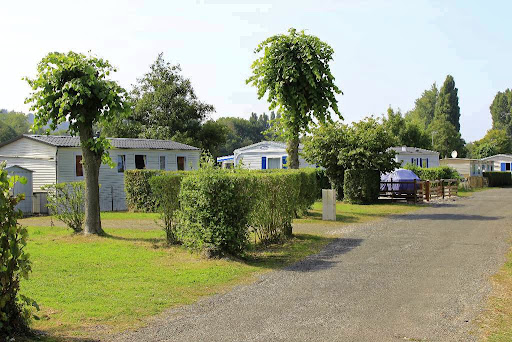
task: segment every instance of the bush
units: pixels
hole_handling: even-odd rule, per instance
[[[380,172],[377,170],[346,170],[344,177],[344,197],[347,202],[357,204],[370,204],[375,202],[378,200],[380,188]]]
[[[459,179],[461,178],[457,171],[453,168],[448,166],[442,166],[430,168],[423,168],[419,166],[411,164],[412,163],[407,163],[404,168],[412,171],[419,177],[423,180],[429,180],[452,179]]]
[[[0,168],[0,242],[0,278],[2,285],[2,290],[0,294],[0,336],[6,337],[16,333],[25,332],[28,328],[28,322],[30,318],[30,311],[27,307],[27,304],[32,305],[38,308],[36,303],[19,294],[20,282],[21,278],[27,278],[31,268],[31,264],[29,260],[29,256],[25,251],[28,234],[26,229],[17,223],[17,220],[23,216],[20,210],[14,208],[24,197],[23,193],[13,198],[10,194],[10,190],[20,178],[16,176],[9,178],[4,163]]]
[[[327,177],[325,169],[321,168],[316,168],[316,178],[317,186],[316,199],[321,199],[322,197],[322,189],[331,189],[332,187],[328,177]]]
[[[251,208],[250,192],[252,174],[244,172],[237,173],[221,170],[201,170],[194,173],[194,176],[182,178],[181,190],[178,197],[180,208],[176,213],[178,238],[186,247],[206,251],[208,256],[219,256],[227,254],[238,255],[244,251],[248,242],[248,219]]]
[[[261,243],[266,244],[278,241],[292,234],[292,222],[298,210],[307,205],[305,200],[300,198],[300,194],[305,191],[301,183],[304,173],[291,171],[286,171],[255,174],[251,187],[252,203],[249,218],[249,224],[254,231]]]
[[[166,239],[169,244],[174,244],[179,242],[176,229],[176,223],[175,214],[179,207],[178,197],[180,192],[181,182],[186,173],[182,172],[170,172],[160,175],[151,177],[149,181],[152,193],[155,198],[156,203],[161,216],[166,234]]]
[[[297,200],[297,214],[300,216],[306,213],[311,207],[318,197],[317,173],[316,169],[310,168],[305,168],[307,169],[295,170],[293,171],[298,172],[300,178],[299,180],[300,184],[299,189],[300,189]]]
[[[158,170],[137,170],[126,170],[124,176],[126,199],[126,203],[129,210],[147,212],[157,212],[157,202],[151,190],[149,179],[156,175],[160,175],[166,171]]]
[[[494,172],[484,172],[482,177],[486,177],[488,180],[488,186],[491,187],[496,187],[507,186],[512,185],[512,176],[510,172],[492,171]]]
[[[59,220],[66,224],[68,228],[72,229],[76,233],[82,232],[85,216],[85,195],[84,197],[85,186],[85,182],[70,182],[68,183],[61,183],[42,186],[42,189],[47,191],[47,206],[51,213],[55,215]]]

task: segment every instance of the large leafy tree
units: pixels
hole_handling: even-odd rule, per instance
[[[454,126],[455,129],[458,133],[460,130],[460,111],[458,95],[458,90],[455,86],[455,82],[453,77],[451,75],[447,75],[443,85],[440,90],[436,104],[434,117],[439,119],[443,118]]]
[[[334,77],[330,70],[329,63],[334,52],[332,48],[315,36],[307,34],[303,31],[298,32],[292,28],[287,35],[281,34],[273,36],[260,43],[254,53],[264,53],[261,57],[257,58],[252,65],[252,76],[246,81],[258,88],[258,97],[262,98],[267,94],[271,109],[277,109],[282,116],[281,121],[287,141],[287,149],[289,156],[289,168],[299,168],[298,148],[300,134],[308,129],[315,118],[322,123],[331,120],[331,109],[342,118],[337,105],[336,94],[340,94],[341,90],[334,84]]]
[[[391,107],[389,107],[385,116],[382,117],[383,124],[386,129],[394,138],[394,145],[399,146],[410,146],[422,148],[431,148],[431,142],[425,129],[422,128],[421,125],[413,121],[408,121],[404,118],[399,110],[395,112]]]
[[[325,168],[326,174],[334,188],[341,194],[343,186],[344,171],[348,169],[377,170],[388,173],[399,165],[395,160],[395,151],[388,149],[395,144],[394,136],[380,122],[372,117],[364,119],[349,126],[338,123],[326,123],[312,130],[312,135],[306,138],[304,142],[304,157],[309,162]]]
[[[505,130],[499,129],[490,129],[483,138],[473,143],[468,147],[471,153],[471,157],[476,158],[483,158],[491,156],[497,154],[505,154],[512,153],[512,140]]]
[[[453,125],[442,117],[436,117],[429,127],[429,132],[432,137],[433,143],[432,148],[440,153],[440,158],[450,157],[453,150],[457,151],[459,157],[464,157],[466,153],[465,143],[460,134]]]
[[[10,126],[4,122],[0,120],[0,142],[4,142],[14,138],[18,135],[16,131]]]
[[[58,124],[69,121],[69,133],[74,136],[79,135],[83,157],[84,175],[86,185],[85,196],[85,234],[103,234],[100,217],[99,194],[99,170],[102,162],[111,162],[108,153],[109,143],[106,138],[95,134],[93,127],[111,120],[126,111],[129,107],[126,100],[126,91],[114,81],[108,78],[109,74],[117,70],[107,61],[91,55],[87,56],[83,54],[72,52],[66,54],[54,52],[44,57],[37,66],[37,75],[34,79],[26,78],[33,91],[25,101],[32,104],[31,110],[35,111],[34,128],[40,128],[49,124],[48,132],[56,129]]]
[[[6,111],[0,114],[0,121],[13,129],[16,135],[24,134],[29,132],[30,128],[30,124],[27,117],[24,113],[12,111]]]
[[[419,98],[415,100],[415,105],[414,109],[409,112],[405,115],[406,121],[414,123],[425,131],[433,120],[435,111],[436,104],[439,92],[435,82],[430,89],[425,90]]]
[[[508,135],[512,136],[512,89],[506,89],[505,91],[497,93],[490,107],[490,110],[493,124],[493,128],[498,129],[502,129],[506,131]]]
[[[172,140],[200,147],[214,153],[225,138],[226,133],[222,126],[213,124],[207,120],[209,116],[214,110],[213,106],[202,102],[198,99],[190,81],[181,74],[181,69],[179,65],[174,65],[166,61],[161,53],[144,76],[138,79],[130,94],[133,105],[132,111],[123,117],[120,117],[104,126],[102,130],[106,135],[114,137],[131,137]]]

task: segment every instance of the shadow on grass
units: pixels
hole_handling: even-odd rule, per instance
[[[155,238],[132,237],[126,237],[114,235],[108,234],[110,233],[106,233],[102,235],[102,237],[110,239],[122,241],[139,242],[149,243],[154,245],[158,245],[164,243],[166,239],[157,237]]]
[[[340,263],[334,259],[338,256],[347,253],[360,246],[364,239],[344,238],[337,238],[330,243],[319,253],[311,256],[286,268],[284,270],[295,272],[312,272],[326,270]]]
[[[39,331],[34,331],[33,333],[27,336],[17,336],[15,341],[22,342],[80,342],[99,342],[100,339],[89,338],[83,337],[68,337],[70,336],[65,337],[51,336],[46,334]]]

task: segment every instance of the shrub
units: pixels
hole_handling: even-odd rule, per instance
[[[347,202],[358,204],[368,204],[376,202],[378,200],[380,187],[380,172],[377,170],[354,170],[346,170],[344,177],[344,197]]]
[[[28,329],[28,323],[30,316],[30,311],[27,307],[27,304],[32,305],[38,308],[36,303],[19,294],[20,282],[21,278],[27,278],[31,268],[31,264],[29,260],[29,256],[24,250],[26,246],[28,234],[26,229],[18,224],[17,220],[22,217],[22,211],[15,209],[16,204],[25,197],[21,194],[14,197],[10,195],[10,190],[20,178],[16,176],[9,178],[4,163],[0,168],[0,214],[1,218],[0,229],[0,278],[2,285],[2,290],[0,294],[0,336],[9,336],[15,333],[24,332]]]
[[[316,169],[317,188],[316,199],[321,199],[322,197],[322,189],[331,189],[332,187],[331,182],[330,182],[328,177],[327,177],[325,169],[321,168],[316,168],[315,171]]]
[[[152,193],[149,181],[150,178],[156,175],[160,175],[166,171],[156,170],[140,170],[126,170],[124,175],[126,199],[126,203],[129,210],[147,212],[157,212],[157,202]]]
[[[459,179],[461,178],[457,171],[453,168],[448,166],[442,166],[430,168],[423,168],[419,166],[411,164],[412,163],[407,163],[404,168],[412,171],[419,177],[423,180],[428,180],[451,179]]]
[[[42,186],[42,189],[48,191],[47,200],[47,206],[51,213],[55,215],[58,219],[67,225],[67,227],[77,233],[82,231],[85,217],[85,213],[84,209],[85,203],[85,195],[84,197],[85,186],[85,182],[71,182],[67,183],[61,183]]]
[[[178,197],[180,208],[176,213],[178,238],[186,247],[206,251],[208,256],[213,256],[229,254],[236,255],[241,254],[245,249],[248,242],[248,218],[251,208],[252,201],[250,200],[251,174],[244,172],[231,172],[223,170],[199,170],[190,177],[183,177],[181,184],[181,190]]]
[[[167,241],[170,244],[174,244],[179,242],[176,229],[176,223],[175,214],[179,207],[178,197],[180,192],[181,182],[186,173],[183,172],[171,172],[160,175],[151,177],[149,181],[151,187],[151,191],[154,196],[157,203],[158,210],[162,219]]]
[[[318,197],[317,173],[316,169],[311,168],[307,168],[293,171],[298,172],[300,178],[299,181],[299,187],[300,191],[298,195],[297,204],[297,214],[302,215],[306,213],[311,207],[314,203]]]
[[[253,229],[259,240],[265,244],[279,241],[284,237],[292,235],[292,221],[300,207],[306,205],[306,200],[300,199],[302,185],[303,173],[291,171],[262,173],[256,174],[251,187],[252,203],[249,218],[249,224]]]
[[[484,172],[482,177],[486,177],[488,180],[488,186],[491,187],[496,187],[507,186],[512,185],[512,176],[510,172],[495,171],[491,172]]]

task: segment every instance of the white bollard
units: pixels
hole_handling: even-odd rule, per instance
[[[322,215],[322,220],[336,221],[336,191],[332,189],[322,189],[322,202],[323,206]]]

